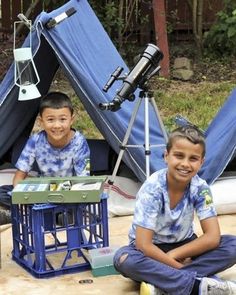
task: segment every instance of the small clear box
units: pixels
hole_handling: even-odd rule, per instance
[[[94,249],[89,250],[88,253],[88,258],[90,262],[93,276],[98,277],[96,276],[101,276],[119,274],[115,269],[113,263],[113,259],[115,252],[120,248],[117,246],[108,246],[110,247],[105,247]]]
[[[120,248],[117,246],[108,246],[110,247],[105,247],[94,249],[89,250],[89,258],[92,268],[102,267],[104,266],[113,265],[113,259],[115,252]]]

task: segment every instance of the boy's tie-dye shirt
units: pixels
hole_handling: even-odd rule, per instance
[[[60,177],[86,175],[90,174],[89,160],[90,162],[90,153],[88,145],[86,140],[83,135],[76,131],[72,139],[65,147],[61,148],[55,148],[48,142],[45,130],[40,132],[32,135],[27,142],[15,166],[18,169],[25,172],[31,172],[34,162],[36,162],[39,170],[39,176],[50,177]]]
[[[213,205],[212,196],[210,189],[205,180],[202,179],[197,175],[193,177],[189,186],[187,187],[183,197],[174,209],[170,209],[170,204],[167,187],[167,169],[163,169],[152,174],[144,183],[138,192],[132,226],[129,232],[130,243],[134,243],[135,239],[136,225],[149,229],[154,231],[153,242],[154,244],[167,243],[173,243],[182,241],[192,236],[194,232],[193,224],[194,212],[195,212],[200,220],[202,220],[216,215],[216,211]]]

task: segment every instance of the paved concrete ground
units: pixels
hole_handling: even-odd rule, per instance
[[[46,279],[38,279],[34,277],[11,259],[12,243],[11,225],[3,225],[0,227],[1,233],[1,244],[2,267],[0,270],[0,294],[9,295],[56,295],[60,294],[67,295],[120,295],[139,295],[139,285],[120,275],[114,275],[99,277],[93,277],[91,271],[87,271],[79,273],[64,275]],[[132,219],[132,216],[125,216],[123,217],[115,217],[109,219],[110,245],[115,245],[119,246],[127,244],[128,240],[127,235]],[[236,234],[236,215],[221,215],[219,219],[222,233]],[[230,269],[220,274],[222,278],[236,280],[236,265]],[[78,282],[82,279],[93,279],[93,284],[81,284]],[[200,234],[200,228],[198,223],[196,221],[196,232]]]

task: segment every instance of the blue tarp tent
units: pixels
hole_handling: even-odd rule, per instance
[[[207,129],[206,132],[206,158],[203,166],[200,172],[200,176],[207,180],[208,183],[213,183],[224,171],[229,163],[235,156],[236,142],[236,89],[234,89]]]
[[[103,111],[98,108],[99,103],[109,102],[113,100],[117,91],[122,85],[122,81],[115,82],[107,94],[101,90],[118,65],[124,68],[124,72],[128,74],[129,70],[86,0],[71,0],[65,5],[50,13],[42,12],[35,21],[32,36],[32,41],[34,61],[40,77],[38,88],[41,94],[45,95],[48,91],[54,76],[60,65],[89,115],[114,151],[119,154],[121,144],[124,138],[136,102],[125,101],[117,112]],[[0,158],[2,162],[6,159],[6,155],[14,156],[14,150],[19,150],[18,145],[22,146],[30,133],[38,111],[39,99],[27,101],[18,101],[19,88],[14,85],[14,69],[12,65],[0,86]],[[223,126],[235,117],[232,107],[225,106],[226,112],[231,111],[232,116],[219,115],[209,128],[207,132],[207,157],[201,173],[210,183],[218,177],[225,167],[234,150],[236,141],[233,137],[234,131]],[[162,131],[160,119],[156,115],[154,109],[150,108],[149,117],[150,121],[149,138],[151,147],[150,168],[151,173],[164,167],[163,153],[165,148],[165,138]],[[144,148],[138,148],[128,147],[124,155],[123,160],[128,167],[132,169],[141,182],[145,179],[145,153]],[[129,138],[128,145],[142,145],[145,141],[144,103],[142,101]],[[50,29],[46,29],[47,22],[73,7],[77,12]],[[137,101],[139,94],[139,88],[135,93]],[[216,120],[223,120],[220,124]],[[233,102],[233,97],[228,104]],[[222,132],[224,136],[220,137]]]
[[[118,153],[134,108],[134,102],[125,101],[119,111],[115,112],[99,110],[98,103],[111,102],[117,91],[122,85],[122,81],[116,81],[107,94],[102,90],[110,75],[119,66],[124,67],[124,72],[128,73],[128,69],[120,55],[116,49],[86,0],[73,0],[58,9],[48,14],[44,12],[40,14],[34,24],[35,29],[32,33],[32,42],[34,61],[41,80],[37,87],[42,95],[47,93],[58,66],[60,65],[86,110],[110,146]],[[22,133],[27,137],[32,127],[38,109],[39,99],[24,101],[17,101],[19,88],[14,85],[13,65],[8,72],[0,87],[0,117],[3,122],[0,127],[0,158],[18,141],[20,136],[22,143]],[[160,130],[160,124],[152,107],[149,115],[152,123],[150,129],[150,144],[161,144],[160,148],[153,148],[151,158],[151,170],[155,171],[155,167],[164,167],[162,158],[165,142]],[[144,148],[128,148],[124,155],[123,160],[134,172],[140,180],[145,180],[145,165]],[[142,103],[136,118],[128,141],[129,145],[144,143],[144,107]],[[73,7],[77,12],[51,29],[47,29],[45,25],[49,20],[54,18]]]

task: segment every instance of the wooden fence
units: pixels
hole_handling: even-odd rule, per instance
[[[16,17],[20,13],[24,13],[27,17],[27,12],[32,5],[36,2],[39,2],[34,8],[30,18],[32,21],[43,9],[43,1],[27,0],[0,0],[0,31],[5,32],[12,32],[13,28],[13,24],[15,20],[20,20]],[[190,11],[186,0],[165,0],[166,10],[166,16],[168,23],[172,27],[174,31],[191,31],[192,27],[191,16],[191,11]],[[216,17],[216,13],[223,8],[223,0],[205,0],[204,3],[203,20],[203,24],[204,28],[208,29],[213,22],[215,21]],[[146,25],[146,28],[142,28],[144,32],[153,30],[153,23],[151,20],[151,23]],[[153,12],[150,8],[148,13],[147,8],[143,14],[150,13],[150,19],[153,20]],[[46,10],[50,11],[50,7]],[[157,1],[159,0],[152,0]]]
[[[20,12],[27,16],[29,9],[33,9],[30,15],[30,19],[34,19],[43,9],[43,1],[27,0],[0,0],[0,31],[5,32],[11,32],[13,31],[13,27],[14,21],[19,20],[17,16]]]
[[[190,10],[186,0],[165,0],[166,6],[166,10],[167,20],[170,24],[172,23],[175,27],[175,29],[180,30],[190,30],[192,26],[192,13]],[[203,4],[204,5],[203,10],[203,27],[207,29],[213,24],[216,19],[216,13],[221,10],[223,9],[224,0],[205,0]]]

